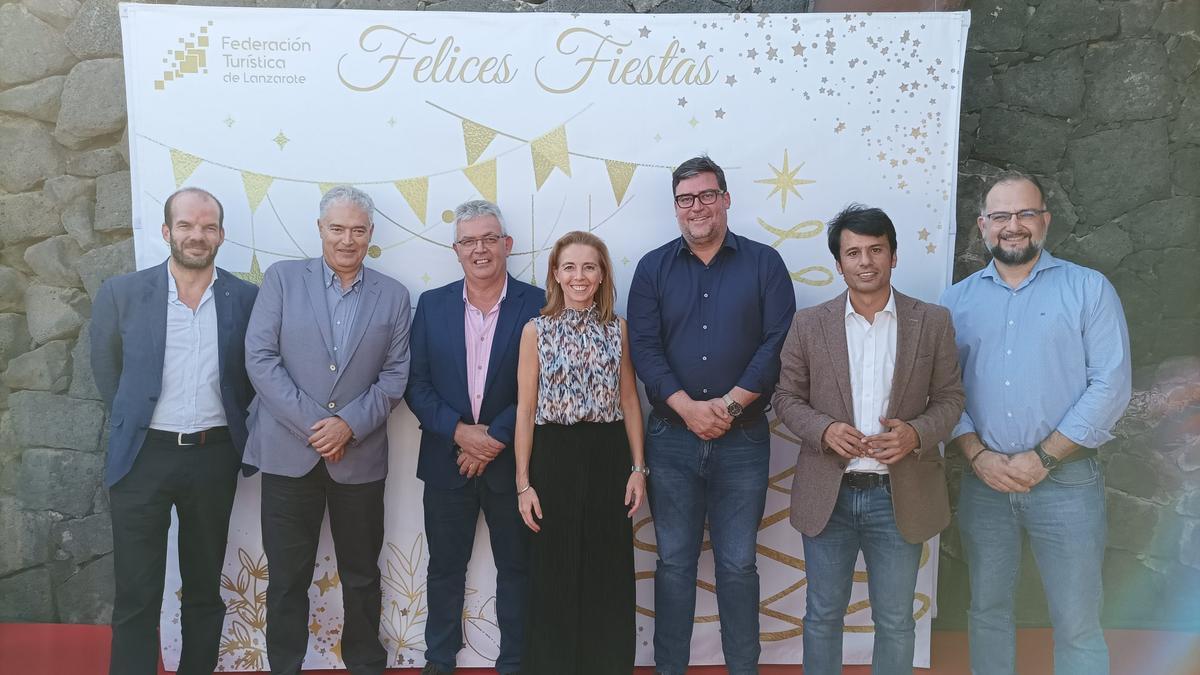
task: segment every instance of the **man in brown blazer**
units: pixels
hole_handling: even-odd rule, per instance
[[[783,346],[781,377],[772,401],[778,417],[802,441],[792,489],[791,524],[802,533],[808,583],[803,638],[805,675],[841,674],[843,621],[851,594],[854,566],[861,549],[868,569],[868,589],[875,629],[873,674],[911,673],[916,629],[912,606],[923,542],[941,531],[950,520],[946,483],[939,443],[947,439],[965,407],[953,329],[948,311],[893,291],[889,277],[897,262],[895,228],[884,211],[855,204],[840,212],[828,226],[829,248],[849,290],[831,301],[798,311]]]

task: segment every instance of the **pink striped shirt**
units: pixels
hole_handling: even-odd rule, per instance
[[[499,299],[486,315],[470,303],[467,297],[467,289],[465,281],[463,286],[464,318],[466,345],[466,362],[468,373],[468,392],[470,397],[474,422],[478,423],[487,376],[491,350],[501,304],[505,299],[507,292],[507,276]]]

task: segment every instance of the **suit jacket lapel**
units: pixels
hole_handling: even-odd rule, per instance
[[[326,291],[322,260],[318,258],[309,260],[305,282],[307,287],[315,321],[327,350],[327,354],[332,360],[333,356],[331,330],[328,319],[329,313],[325,292]]]
[[[501,304],[490,352],[487,375],[483,395],[485,401],[497,374],[501,370],[500,363],[503,354],[511,343],[514,330],[518,323],[517,318],[524,301],[524,294],[522,290],[517,288],[515,284],[510,283],[508,294]]]
[[[350,355],[346,360],[352,359],[358,345],[365,333],[379,299],[378,279],[374,278],[368,270],[364,270],[364,274],[358,306],[355,312],[355,319],[350,333],[347,337],[345,347],[346,353]],[[344,366],[338,373],[339,378],[345,370]]]
[[[916,309],[916,304],[914,300],[893,290],[896,301],[897,338],[895,364],[887,414],[887,418],[894,418],[914,366],[917,355],[921,328],[921,317]]]
[[[465,303],[463,299],[464,281],[460,280],[449,289],[451,296],[450,301],[443,305],[446,309],[443,319],[446,323],[441,335],[448,336],[450,355],[457,368],[458,376],[457,381],[461,383],[461,391],[469,409],[470,404],[466,357],[465,310]]]
[[[164,365],[167,316],[168,288],[167,276],[169,272],[168,262],[159,265],[152,278],[153,282],[145,287],[142,297],[142,315],[149,318],[147,325],[148,330],[149,364],[154,370],[153,377],[156,387],[161,386],[161,378]]]
[[[218,347],[219,376],[224,382],[226,353],[230,336],[230,328],[232,321],[233,303],[230,297],[223,274],[220,270],[215,270],[216,278],[213,285],[213,299],[215,304],[217,319]]]
[[[844,309],[848,292],[844,292],[824,305],[827,311],[823,319],[823,332],[826,342],[826,350],[829,356],[839,390],[841,394],[848,420],[853,421],[854,412],[850,376],[848,346],[847,348]]]

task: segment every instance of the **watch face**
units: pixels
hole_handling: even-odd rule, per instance
[[[736,402],[728,403],[727,409],[730,414],[735,417],[739,416],[743,413],[743,408],[740,404]]]

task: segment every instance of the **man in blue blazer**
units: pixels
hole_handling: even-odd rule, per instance
[[[184,188],[165,200],[162,233],[171,250],[170,259],[155,267],[105,280],[98,292],[92,309],[91,362],[97,387],[110,411],[110,436],[104,484],[109,488],[114,546],[115,597],[110,673],[124,675],[156,674],[159,655],[158,626],[164,587],[168,527],[172,505],[179,519],[178,544],[182,592],[182,651],[179,674],[210,673],[215,669],[226,608],[220,594],[220,579],[238,470],[247,435],[246,414],[254,393],[244,368],[243,345],[245,329],[258,290],[213,264],[224,235],[222,206],[214,196],[200,188]]]
[[[395,279],[363,266],[373,230],[374,203],[366,193],[349,186],[336,186],[321,199],[318,231],[323,248],[321,258],[277,262],[267,270],[246,333],[246,369],[258,393],[250,412],[246,463],[263,471],[261,513],[263,544],[269,567],[266,640],[271,673],[299,674],[306,653],[310,622],[308,590],[312,582],[322,520],[327,509],[343,600],[342,659],[353,675],[382,675],[388,655],[380,642],[381,578],[378,562],[384,535],[384,483],[388,468],[387,418],[402,399],[408,378],[411,307],[407,289]]]
[[[480,510],[485,514],[497,573],[497,613],[501,642],[496,668],[501,675],[520,671],[527,569],[525,532],[517,508],[513,448],[519,343],[522,327],[546,304],[544,291],[507,275],[506,260],[512,246],[497,205],[477,199],[455,209],[455,250],[465,278],[421,295],[413,323],[411,376],[405,398],[423,428],[417,474],[425,484],[423,499],[426,536],[430,554],[427,577],[428,611],[425,634],[427,663],[422,675],[448,675],[454,671],[457,653],[463,645],[462,624],[466,575]]]

